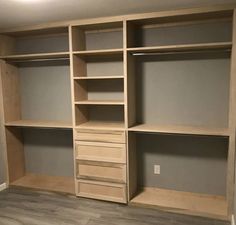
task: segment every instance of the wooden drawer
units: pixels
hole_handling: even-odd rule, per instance
[[[124,203],[127,203],[126,190],[126,185],[124,184],[117,184],[105,182],[90,181],[86,180],[81,180],[80,178],[77,183],[77,189],[76,187],[77,196],[90,198],[108,201]]]
[[[126,163],[126,145],[124,144],[110,143],[96,142],[92,142],[78,141],[75,143],[76,153],[76,159],[83,160],[89,160],[107,162],[122,163]]]
[[[126,165],[122,164],[117,164],[111,163],[87,161],[81,160],[77,160],[77,178],[89,179],[101,181],[105,181],[122,183],[126,183]]]
[[[117,143],[121,143],[125,144],[126,143],[125,132],[121,131],[112,131],[96,130],[80,129],[76,129],[75,132],[75,139],[79,141],[85,141],[98,142]]]

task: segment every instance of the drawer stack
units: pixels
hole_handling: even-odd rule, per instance
[[[76,176],[77,180],[76,185],[76,192],[77,196],[85,197],[116,202],[127,203],[126,189],[127,185],[126,152],[126,137],[125,132],[121,131],[87,130],[89,129],[76,129],[75,134],[75,146],[76,168]]]

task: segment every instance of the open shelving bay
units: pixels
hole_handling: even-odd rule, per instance
[[[236,13],[234,9],[217,8],[213,9],[179,11],[169,14],[158,13],[124,17],[114,19],[88,20],[59,28],[48,28],[30,31],[8,32],[0,36],[1,81],[4,115],[1,130],[5,137],[8,169],[8,180],[10,185],[28,187],[74,194],[78,196],[164,209],[168,211],[227,220],[232,215],[234,171],[235,133],[236,122],[235,118],[236,102],[235,90],[236,74],[235,64],[236,50]],[[157,175],[153,173],[154,165],[161,165],[161,174]]]

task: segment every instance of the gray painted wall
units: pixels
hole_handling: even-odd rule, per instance
[[[218,22],[216,23],[210,23],[190,25],[174,26],[157,28],[139,29],[135,37],[136,41],[135,46],[148,46],[167,45],[182,44],[203,43],[207,43],[223,41],[232,41],[232,24],[229,22]]]
[[[57,36],[50,35],[42,36],[22,37],[16,39],[16,54],[24,54],[37,53],[52,52],[69,51],[69,41],[68,34],[60,34]]]
[[[218,127],[227,127],[228,121],[229,87],[230,61],[227,54],[221,54],[217,57],[207,54],[206,55],[200,54],[188,55],[159,56],[143,57],[137,57],[136,68],[136,88],[137,122],[141,123],[171,125],[188,125]]]
[[[30,67],[20,67],[19,72],[20,76],[21,88],[22,114],[23,119],[50,120],[70,122],[72,121],[70,82],[70,74],[68,62],[65,62],[61,65],[45,65]]]
[[[51,120],[68,122],[72,122],[70,82],[70,74],[68,61],[59,61],[61,62],[34,63],[34,65],[25,65],[19,68],[21,87],[22,115],[22,119]],[[23,130],[26,167],[26,172],[60,176],[73,176],[73,139],[72,132],[67,130],[28,129]]]
[[[23,133],[24,139],[25,162],[26,166],[26,172],[30,173],[34,173],[50,175],[55,176],[73,176],[73,140],[72,131],[66,130],[61,130],[39,129],[25,129]]]

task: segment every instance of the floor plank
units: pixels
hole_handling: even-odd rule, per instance
[[[229,225],[229,223],[223,221],[204,218],[170,213],[159,210],[149,209],[138,207],[105,202],[81,198],[77,198],[71,195],[59,194],[50,192],[36,191],[25,188],[11,188],[0,192],[0,225],[190,225]]]

